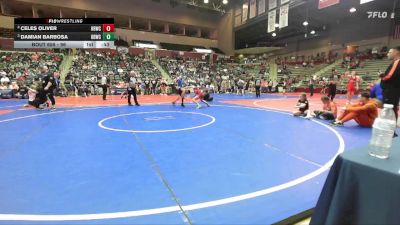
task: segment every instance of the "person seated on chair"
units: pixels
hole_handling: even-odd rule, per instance
[[[372,127],[374,121],[378,115],[378,105],[375,100],[370,98],[370,93],[362,93],[361,98],[358,103],[349,106],[343,107],[344,111],[335,121],[331,122],[331,125],[336,126],[343,126],[345,122],[349,121],[354,119],[360,126],[365,127]]]
[[[297,111],[293,112],[293,116],[304,116],[304,117],[308,115],[309,111],[309,102],[308,102],[306,93],[302,93],[300,96],[300,98],[297,103],[295,107],[295,108],[299,109]]]
[[[323,109],[321,110],[315,110],[314,113],[316,118],[326,120],[332,120],[336,119],[337,115],[337,106],[335,102],[331,101],[330,97],[326,96],[320,97],[323,104]]]
[[[375,99],[377,102],[379,108],[382,108],[383,106],[383,92],[381,86],[380,80],[377,80],[372,86],[370,92],[370,97]]]

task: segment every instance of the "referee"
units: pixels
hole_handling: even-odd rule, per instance
[[[135,102],[136,107],[137,106],[141,106],[140,105],[137,100],[136,89],[137,80],[136,79],[136,74],[133,70],[132,72],[131,70],[129,80],[127,81],[128,85],[127,84],[128,101],[128,105],[131,106],[132,106],[131,101],[131,96],[132,94]]]
[[[101,78],[101,84],[102,90],[103,100],[106,100],[107,90],[108,85],[107,78],[107,77],[104,73]]]
[[[56,104],[54,96],[54,90],[56,87],[57,86],[54,75],[50,74],[47,66],[43,66],[42,70],[42,74],[46,76],[43,79],[43,85],[45,93],[48,97],[50,100],[52,105],[50,109],[53,110],[55,109],[55,104]]]
[[[388,58],[393,61],[391,65],[387,68],[384,74],[380,74],[381,80],[381,86],[383,94],[383,104],[390,104],[394,106],[393,108],[397,121],[398,117],[398,113],[400,97],[400,46],[390,49],[388,53]],[[397,137],[397,135],[395,132],[394,136]]]

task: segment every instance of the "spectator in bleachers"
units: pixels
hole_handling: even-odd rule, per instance
[[[13,92],[13,95],[16,96],[19,90],[19,86],[18,86],[17,82],[14,81],[10,83],[12,84],[9,85],[9,90],[10,88]]]
[[[160,83],[160,89],[161,95],[167,95],[167,83],[163,78]]]
[[[244,80],[240,79],[237,81],[237,95],[244,95],[245,91],[244,89],[245,87],[246,82]]]
[[[7,85],[10,83],[10,80],[6,74],[3,74],[2,78],[0,80],[1,83]]]
[[[8,89],[8,85],[7,85],[3,83],[0,84],[0,89],[3,90],[4,90]]]
[[[152,95],[156,95],[157,94],[157,90],[158,82],[156,79],[153,79],[151,82],[151,93]]]

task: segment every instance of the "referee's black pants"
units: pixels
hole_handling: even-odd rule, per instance
[[[50,89],[47,91],[46,90],[46,94],[51,102],[52,106],[54,106],[56,102],[55,101],[54,94],[54,90]]]
[[[255,86],[256,93],[256,97],[260,97],[260,88],[262,87],[258,86]]]
[[[139,105],[138,100],[137,102],[136,88],[129,88],[127,89],[128,95],[128,104],[131,105],[131,95],[133,95],[134,101],[136,105]]]
[[[102,85],[103,100],[106,100],[107,90],[107,85]]]
[[[390,104],[394,106],[394,108],[393,109],[397,120],[398,116],[398,113],[400,97],[400,88],[384,88],[383,90],[382,88],[383,94],[383,103],[386,104]]]

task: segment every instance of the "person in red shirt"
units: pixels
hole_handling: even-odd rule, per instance
[[[347,102],[346,104],[350,105],[351,103],[351,101],[354,95],[358,89],[359,85],[358,86],[359,80],[355,71],[353,71],[350,76],[348,73],[344,73],[346,74],[344,76],[348,78],[347,93]]]
[[[344,111],[336,120],[331,123],[331,125],[336,126],[343,126],[345,122],[349,121],[354,119],[360,126],[365,127],[372,127],[373,123],[377,117],[378,115],[378,106],[377,102],[373,99],[370,99],[370,94],[368,93],[362,93],[361,98],[358,103],[354,104],[353,105],[344,107]]]
[[[204,98],[205,95],[204,94],[201,88],[195,88],[194,91],[195,95],[193,99],[192,100],[193,102],[197,104],[197,109],[200,109],[201,107],[202,106],[198,103],[201,102],[205,103],[208,107],[210,106]]]

